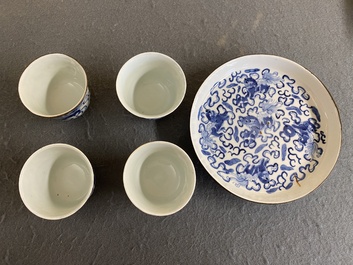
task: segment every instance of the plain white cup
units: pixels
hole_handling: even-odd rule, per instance
[[[116,82],[116,89],[118,97],[123,106],[131,113],[139,117],[149,119],[157,119],[165,116],[171,113],[181,104],[186,92],[186,79],[183,71],[177,62],[168,56],[160,53],[152,52],[147,52],[136,55],[125,63],[119,71]]]
[[[58,118],[64,120],[69,120],[82,115],[89,105],[90,99],[90,93],[87,86],[87,77],[85,72],[81,65],[74,59],[64,54],[49,54],[41,57],[32,62],[24,71],[20,78],[18,88],[20,98],[25,107],[30,111],[38,116],[52,118]]]
[[[194,193],[196,182],[196,173],[192,162],[186,152],[179,147],[169,142],[158,141],[145,144],[136,149],[129,157],[124,167],[123,178],[124,187],[128,197],[135,206],[142,211],[148,214],[158,216],[165,216],[175,213],[183,208],[189,201]]]
[[[70,216],[80,209],[86,202],[92,193],[94,186],[94,175],[92,167],[87,157],[78,149],[69,144],[52,144],[41,148],[32,154],[25,163],[21,171],[19,179],[19,190],[21,198],[26,207],[34,214],[44,219],[53,220],[61,219]]]

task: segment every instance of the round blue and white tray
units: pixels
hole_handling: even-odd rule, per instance
[[[337,161],[341,144],[341,123],[335,103],[324,85],[308,70],[296,63],[285,58],[269,55],[249,55],[232,60],[217,68],[202,84],[195,97],[191,112],[190,123],[191,137],[196,154],[204,167],[217,182],[233,194],[251,201],[263,203],[284,203],[303,197],[319,186],[327,177]]]

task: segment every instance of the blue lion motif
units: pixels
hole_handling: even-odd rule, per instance
[[[232,73],[229,78],[223,79],[212,87],[209,96],[199,110],[199,122],[200,143],[202,154],[206,156],[210,164],[224,181],[232,183],[237,187],[257,192],[264,191],[268,193],[273,193],[288,189],[297,184],[305,178],[308,172],[313,172],[318,164],[326,143],[326,136],[320,125],[321,119],[318,109],[309,102],[310,96],[302,86],[296,86],[296,81],[286,75],[280,76],[278,72],[271,72],[269,68],[262,69],[254,68]]]

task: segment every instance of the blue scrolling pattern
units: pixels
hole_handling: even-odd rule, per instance
[[[90,92],[88,88],[87,89],[86,93],[83,99],[78,106],[77,106],[72,110],[70,112],[59,117],[59,119],[66,121],[74,119],[81,116],[85,112],[89,105],[90,101]]]
[[[296,84],[295,80],[286,75],[281,76],[276,72],[272,72],[267,68],[260,70],[256,68],[232,72],[230,77],[217,82],[210,90],[209,96],[199,110],[198,114],[201,152],[206,157],[210,165],[225,182],[233,183],[236,187],[258,192],[263,191],[270,193],[288,189],[305,178],[307,174],[314,171],[324,150],[323,146],[326,142],[326,136],[320,125],[321,117],[317,108],[308,104],[310,96],[304,88]]]

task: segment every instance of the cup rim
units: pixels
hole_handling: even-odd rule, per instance
[[[37,58],[27,65],[27,66],[22,73],[19,80],[18,87],[18,91],[20,99],[23,105],[32,113],[38,116],[46,118],[59,118],[69,113],[79,106],[83,100],[87,92],[88,88],[88,82],[87,75],[84,69],[80,63],[75,59],[72,57],[62,53],[50,53],[41,56]],[[29,107],[28,106],[23,99],[22,95],[21,90],[23,79],[25,74],[33,64],[48,57],[52,57],[53,56],[57,56],[66,58],[70,59],[76,63],[79,69],[80,68],[81,69],[84,76],[84,90],[81,97],[75,105],[66,111],[56,114],[51,115],[49,114],[43,114],[35,111]]]
[[[127,160],[124,167],[123,174],[123,183],[125,191],[129,199],[136,208],[147,214],[155,216],[166,216],[174,214],[183,209],[189,202],[193,196],[196,186],[196,171],[193,163],[191,159],[187,153],[182,148],[177,145],[170,142],[164,141],[153,141],[144,144],[135,149],[130,155]],[[191,182],[189,192],[188,190],[189,196],[182,202],[177,204],[172,210],[166,211],[159,211],[149,210],[142,207],[137,201],[127,185],[127,180],[130,176],[127,175],[127,168],[135,165],[130,165],[132,158],[141,152],[145,149],[147,150],[152,146],[158,146],[158,145],[162,148],[168,147],[171,150],[175,150],[180,154],[182,154],[182,158],[187,164],[190,168],[192,170],[190,175],[186,178],[190,179],[191,177]]]
[[[185,97],[187,87],[187,83],[185,74],[182,68],[176,60],[169,56],[165,54],[158,52],[151,51],[147,52],[143,52],[133,56],[124,63],[120,69],[117,76],[116,81],[116,92],[119,100],[123,107],[127,110],[132,114],[138,117],[148,119],[157,119],[162,118],[170,114],[176,110],[181,104]],[[130,105],[126,103],[121,94],[119,87],[118,82],[125,68],[132,62],[138,58],[142,57],[145,56],[158,56],[162,58],[166,59],[173,63],[173,64],[178,70],[181,74],[182,80],[182,93],[179,99],[173,102],[173,105],[175,102],[175,106],[170,107],[168,110],[158,114],[153,115],[149,114],[144,114],[135,110],[134,108],[130,107]]]
[[[89,198],[93,192],[94,186],[94,173],[93,168],[91,163],[85,154],[79,149],[71,145],[63,143],[53,143],[55,144],[50,144],[42,147],[37,150],[30,155],[25,162],[20,172],[18,185],[19,191],[20,196],[22,201],[28,210],[38,217],[48,220],[58,220],[66,218],[72,215],[82,208]],[[41,153],[54,148],[68,148],[73,151],[78,155],[86,162],[89,172],[90,181],[90,185],[87,193],[82,199],[72,210],[60,215],[47,216],[41,213],[30,204],[27,200],[24,195],[23,178],[25,178],[24,172],[25,168],[35,157]]]

